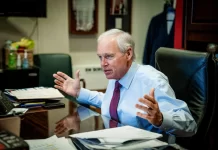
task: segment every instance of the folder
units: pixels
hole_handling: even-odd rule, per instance
[[[112,149],[110,148],[117,149],[124,149],[145,148],[149,148],[162,146],[167,145],[169,144],[167,143],[159,140],[157,139],[162,137],[162,134],[152,132],[127,125],[128,126],[123,126],[115,128],[112,128],[94,131],[88,132],[79,133],[70,135],[71,138],[74,139],[76,138],[79,142],[83,145],[88,148],[95,149]],[[74,141],[76,141],[75,140],[71,140]]]

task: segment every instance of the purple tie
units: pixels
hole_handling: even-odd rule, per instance
[[[110,115],[112,119],[118,122],[119,121],[117,111],[117,107],[119,102],[120,96],[120,86],[121,86],[119,82],[117,80],[115,83],[115,86],[112,99],[110,105]]]

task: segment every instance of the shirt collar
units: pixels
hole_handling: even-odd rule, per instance
[[[128,71],[119,81],[119,82],[124,88],[128,89],[134,77],[137,70],[138,70],[139,66],[137,63],[133,62],[131,65],[131,66]]]

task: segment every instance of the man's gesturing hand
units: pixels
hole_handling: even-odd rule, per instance
[[[143,113],[137,112],[137,116],[138,116],[147,120],[152,124],[156,126],[160,126],[162,123],[163,118],[162,113],[161,113],[159,108],[158,103],[155,99],[154,92],[154,88],[152,88],[149,94],[150,95],[144,95],[144,97],[139,99],[139,103],[140,102],[145,105],[136,104],[136,108],[137,108],[145,112],[146,113]]]
[[[76,97],[78,96],[81,88],[80,85],[80,81],[79,72],[81,71],[77,70],[76,74],[75,79],[74,79],[70,77],[64,73],[62,72],[58,72],[55,74],[53,74],[53,77],[56,79],[54,80],[55,84],[54,87],[68,94],[69,95]]]

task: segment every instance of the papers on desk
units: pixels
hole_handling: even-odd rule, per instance
[[[163,146],[168,144],[157,139],[158,138],[162,137],[162,134],[160,134],[148,131],[130,126],[123,126],[121,127],[113,128],[95,131],[81,133],[70,135],[71,137],[76,138],[78,139],[81,144],[88,148],[103,149],[112,149],[110,148],[117,149],[130,149],[149,148]]]
[[[60,93],[57,89],[50,87],[49,88],[43,87],[36,87],[34,88],[17,89],[15,90],[7,90],[6,89],[5,94],[9,94],[7,95],[12,96],[19,100],[32,99],[56,99],[61,100],[59,99],[64,98],[63,94]]]
[[[28,144],[30,148],[30,150],[76,150],[76,148],[70,140],[64,137],[58,138],[55,135],[46,139],[29,140],[25,140]]]
[[[9,111],[7,115],[22,115],[26,113],[28,109],[26,108],[13,108],[10,112]]]

